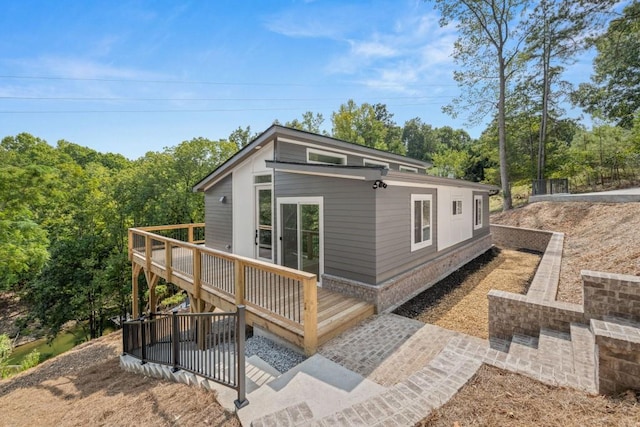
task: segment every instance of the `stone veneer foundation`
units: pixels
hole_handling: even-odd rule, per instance
[[[389,312],[418,294],[429,288],[442,279],[485,252],[491,248],[492,244],[491,234],[457,248],[452,251],[444,253],[420,266],[399,275],[376,286],[369,284],[326,274],[322,275],[322,286],[327,289],[361,299],[375,305],[377,313]]]

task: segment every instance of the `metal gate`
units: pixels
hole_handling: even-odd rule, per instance
[[[245,305],[239,305],[236,312],[224,313],[179,313],[175,311],[170,314],[151,314],[136,320],[123,323],[123,352],[133,357],[140,359],[142,363],[150,362],[172,366],[174,371],[185,370],[237,390],[238,398],[235,403],[239,409],[249,403],[246,399],[245,357],[244,353],[245,341]]]

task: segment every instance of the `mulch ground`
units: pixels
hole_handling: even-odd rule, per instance
[[[393,313],[485,339],[488,339],[488,304],[487,293],[493,289],[525,294],[541,258],[540,254],[494,248],[485,253],[398,308]]]

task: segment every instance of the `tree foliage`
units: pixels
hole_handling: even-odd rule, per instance
[[[384,104],[373,105],[365,103],[359,106],[351,99],[345,104],[340,105],[339,110],[332,114],[332,136],[339,139],[377,149],[391,152],[402,155],[406,152],[405,147],[402,143],[402,131],[392,119],[392,115]]]
[[[605,33],[596,39],[597,56],[594,61],[594,73],[591,83],[584,83],[580,85],[579,89],[573,96],[574,101],[588,112],[612,121],[625,128],[631,128],[634,120],[640,110],[640,2],[635,0],[624,9],[622,16],[611,21]]]
[[[510,209],[512,205],[508,168],[508,161],[506,135],[506,103],[509,84],[515,70],[516,59],[522,40],[522,32],[518,31],[519,13],[526,5],[526,0],[489,0],[483,1],[461,0],[433,0],[441,15],[440,26],[446,26],[451,22],[455,23],[459,36],[454,45],[454,60],[462,67],[454,72],[454,78],[465,91],[461,97],[456,99],[443,110],[455,116],[461,111],[470,111],[473,120],[480,120],[492,111],[496,111],[498,133],[496,142],[499,150],[500,180],[504,202],[503,209]]]
[[[554,113],[561,113],[560,104],[571,92],[573,86],[568,82],[561,79],[566,66],[575,63],[576,55],[589,46],[588,40],[597,30],[605,13],[615,2],[611,0],[586,1],[582,0],[540,0],[534,6],[522,25],[526,29],[525,47],[520,55],[520,60],[524,63],[519,84],[516,90],[528,94],[520,97],[517,107],[520,111],[528,111],[538,116],[537,156],[536,179],[544,179],[546,167],[546,147],[548,143],[550,115]]]

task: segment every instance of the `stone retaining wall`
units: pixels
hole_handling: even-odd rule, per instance
[[[584,313],[581,305],[555,301],[530,300],[524,295],[495,290],[491,290],[488,295],[489,303],[489,337],[508,340],[515,334],[522,334],[535,337],[540,334],[540,328],[548,328],[563,332],[570,332],[570,323],[586,323]]]
[[[618,394],[628,389],[638,389],[640,382],[640,329],[636,322],[627,322],[623,319],[612,319],[609,321],[591,320],[591,328],[595,336],[595,341],[598,349],[597,353],[598,367],[598,389],[600,393],[609,394]]]
[[[640,320],[640,277],[636,276],[590,271],[581,271],[584,284],[584,308],[585,316],[589,319],[602,319],[606,316],[612,316]]]
[[[508,249],[520,250],[522,249],[544,253],[554,232],[532,229],[515,227],[495,224],[491,224],[490,228],[493,242],[496,246]]]
[[[330,290],[361,299],[375,305],[377,313],[389,312],[435,284],[442,279],[485,252],[491,248],[492,244],[491,234],[480,239],[446,253],[422,265],[395,277],[377,286],[325,274],[322,278],[323,287]]]

